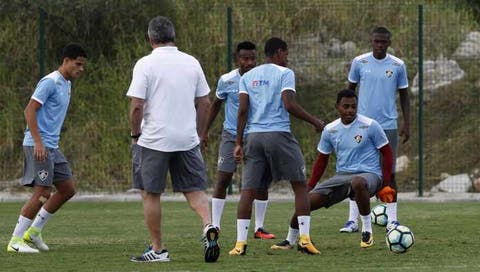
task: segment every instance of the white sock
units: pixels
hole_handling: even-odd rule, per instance
[[[389,223],[393,221],[398,221],[397,218],[397,202],[393,202],[391,203],[387,203],[386,206],[386,212],[388,219],[388,221]]]
[[[263,228],[264,226],[264,220],[268,203],[268,200],[259,200],[255,199],[254,201],[255,207],[255,230],[256,232],[259,228]]]
[[[20,215],[12,235],[13,236],[17,237],[22,238],[27,229],[29,228],[32,222],[32,220],[21,215]]]
[[[311,217],[309,216],[299,216],[297,217],[299,228],[299,234],[301,235],[305,235],[309,236],[310,225],[310,221]]]
[[[50,217],[54,216],[42,207],[35,218],[32,224],[32,227],[39,228],[37,229],[42,230],[45,224],[46,224]]]
[[[297,241],[299,233],[299,231],[298,229],[294,229],[289,226],[288,234],[287,235],[286,240],[288,240],[290,244],[291,245],[295,245]]]
[[[237,219],[237,242],[247,242],[248,231],[250,222],[252,220],[248,219]]]
[[[220,223],[223,212],[224,206],[226,201],[225,200],[225,199],[216,198],[212,198],[212,224],[216,227],[220,229]]]
[[[360,215],[362,223],[362,232],[368,232],[372,233],[371,218],[370,214],[364,216],[362,215]]]
[[[355,200],[349,200],[349,217],[348,221],[352,221],[356,223],[358,223],[358,220],[359,212],[357,204]]]

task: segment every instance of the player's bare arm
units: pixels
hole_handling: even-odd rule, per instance
[[[236,142],[234,152],[234,156],[236,161],[239,162],[243,157],[243,150],[242,150],[244,130],[245,129],[248,115],[249,103],[249,98],[248,94],[243,93],[239,93],[239,107],[237,121],[237,131]]]
[[[356,91],[357,83],[348,82],[347,86],[347,90],[348,89],[355,91]]]
[[[141,133],[141,122],[143,117],[144,99],[137,98],[135,97],[131,97],[130,110],[130,121],[131,129],[132,143],[136,143]]]
[[[208,115],[205,127],[202,132],[200,136],[203,142],[203,144],[202,148],[206,148],[208,145],[208,140],[209,130],[211,126],[216,118],[221,108],[222,104],[225,101],[216,97],[214,101],[209,108],[208,113]]]
[[[37,121],[37,117],[36,113],[42,105],[34,99],[30,99],[24,111],[24,114],[27,124],[35,143],[34,146],[34,155],[35,159],[42,161],[46,159],[47,153],[46,149],[42,141],[39,131]]]
[[[290,90],[284,90],[282,93],[282,100],[287,111],[294,116],[311,124],[314,126],[317,132],[321,132],[323,129],[325,125],[324,121],[321,120],[310,114],[306,111],[296,102],[295,97],[294,91]]]
[[[206,96],[198,97],[196,98],[197,116],[196,115],[197,127],[197,132],[199,136],[202,136],[202,133],[205,129],[207,122],[208,115],[210,106],[211,105],[209,95],[204,95]],[[200,139],[201,143],[201,146],[206,146],[205,141],[205,139],[201,137]]]
[[[400,103],[400,105],[402,110],[403,118],[403,122],[400,129],[400,136],[402,136],[402,143],[404,143],[408,141],[410,136],[410,101],[409,97],[408,90],[407,88],[403,89],[399,89]]]

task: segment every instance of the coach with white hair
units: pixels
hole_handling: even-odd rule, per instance
[[[205,190],[207,186],[206,170],[200,149],[199,131],[204,127],[210,103],[208,95],[210,90],[199,62],[193,57],[178,50],[174,43],[175,37],[174,25],[167,17],[158,16],[151,20],[148,27],[148,37],[153,50],[150,54],[138,60],[133,70],[132,80],[127,95],[131,100],[130,112],[131,134],[132,141],[137,143],[141,154],[141,173],[145,195],[143,202],[145,219],[153,247],[140,256],[131,258],[132,262],[165,262],[170,260],[168,252],[162,243],[161,228],[161,214],[160,197],[166,186],[168,170],[170,173],[173,190],[184,194],[191,207],[201,218],[204,228],[205,262],[215,262],[219,257],[218,230],[210,224],[210,215],[208,199]]]

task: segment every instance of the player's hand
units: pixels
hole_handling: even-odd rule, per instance
[[[234,156],[235,160],[237,163],[241,162],[241,161],[243,158],[243,150],[241,145],[235,145],[234,152]]]
[[[400,131],[400,135],[402,138],[402,144],[406,143],[409,139],[410,135],[410,129],[409,125],[403,124],[402,123]]]
[[[34,156],[35,160],[42,161],[43,161],[46,159],[47,155],[47,151],[44,145],[40,142],[41,143],[35,143],[34,146]]]
[[[382,201],[388,203],[389,203],[393,202],[396,191],[391,187],[390,186],[386,186],[382,188],[377,192],[377,197]]]
[[[316,131],[320,133],[321,131],[322,133],[324,126],[325,128],[325,122],[317,118],[315,118],[316,120],[314,126]]]

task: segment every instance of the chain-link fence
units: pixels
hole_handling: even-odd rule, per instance
[[[288,41],[289,49],[289,65],[296,73],[298,101],[310,112],[327,121],[337,118],[334,106],[337,91],[345,87],[350,62],[356,55],[371,51],[369,32],[376,26],[386,26],[392,33],[391,53],[405,61],[407,67],[411,105],[411,138],[406,144],[399,144],[397,181],[401,191],[445,190],[449,191],[472,190],[474,181],[480,177],[479,99],[480,81],[480,27],[467,4],[453,6],[449,1],[425,1],[421,7],[414,1],[259,1],[204,1],[104,1],[70,2],[64,5],[53,3],[42,5],[28,1],[0,5],[2,16],[2,48],[0,64],[1,108],[0,120],[5,129],[1,132],[0,149],[2,155],[0,180],[14,180],[22,175],[21,139],[24,126],[23,109],[38,80],[38,49],[45,47],[45,72],[56,68],[56,50],[69,41],[78,41],[88,49],[90,55],[86,74],[74,84],[72,100],[62,136],[61,147],[71,163],[81,189],[91,191],[123,191],[131,185],[128,114],[128,100],[125,95],[131,76],[131,70],[136,60],[150,51],[144,33],[149,19],[159,14],[172,17],[177,29],[177,44],[180,49],[197,57],[202,64],[213,93],[218,77],[228,71],[229,48],[242,40],[254,41],[258,47],[259,63],[263,62],[263,44],[269,37],[276,36]],[[319,137],[310,126],[292,118],[294,132],[302,147],[309,170],[316,155],[316,147]],[[211,130],[210,145],[205,155],[211,185],[215,180],[217,151],[223,117],[219,116]],[[39,7],[46,13],[44,40],[38,43],[40,22]],[[423,103],[420,99],[418,76],[423,51]],[[333,174],[335,161],[332,160],[325,176]],[[0,186],[11,187],[13,182],[2,182]],[[399,108],[399,122],[404,118]],[[230,21],[227,8],[232,8]],[[229,21],[232,30],[229,38]]]

